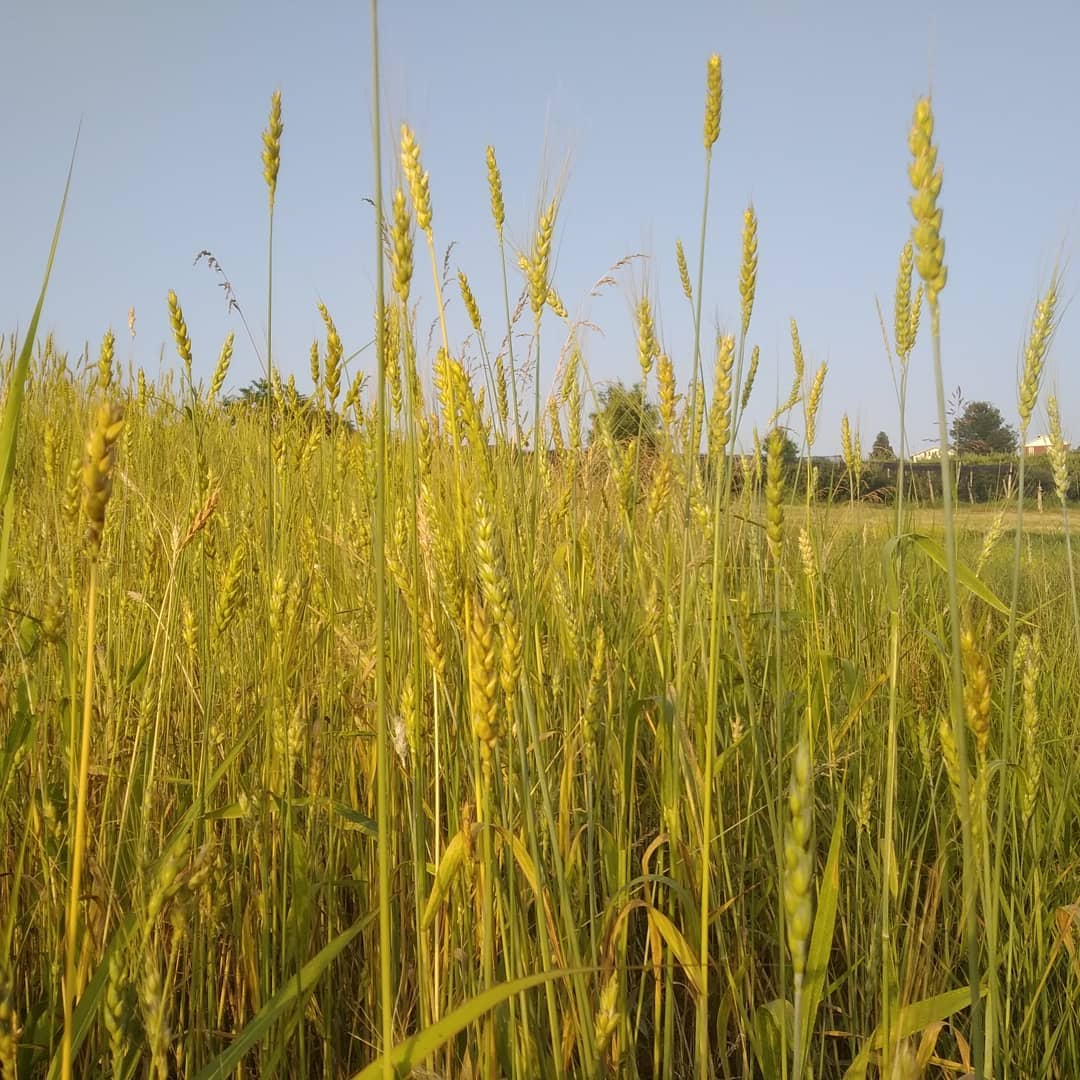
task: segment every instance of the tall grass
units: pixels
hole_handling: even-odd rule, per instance
[[[501,177],[493,147],[475,154],[477,184],[488,182],[504,286],[493,325],[463,271],[459,282],[473,336],[455,353],[432,222],[433,194],[414,132],[401,130],[401,188],[383,188],[383,144],[376,135],[376,357],[372,389],[340,386],[346,349],[326,308],[307,401],[279,371],[267,340],[265,401],[225,397],[231,335],[206,386],[177,301],[159,314],[177,338],[184,378],[114,371],[111,343],[96,367],[72,361],[50,338],[5,346],[5,429],[19,433],[5,526],[0,662],[0,927],[0,1076],[432,1075],[449,1076],[912,1076],[952,1069],[997,1076],[1080,1075],[1075,753],[1077,615],[1060,415],[1050,406],[1063,525],[1025,530],[1017,514],[984,527],[952,510],[953,484],[943,457],[944,527],[899,499],[891,510],[861,504],[859,435],[847,431],[850,505],[835,511],[783,459],[778,423],[815,445],[826,369],[807,362],[793,321],[793,390],[763,435],[744,426],[760,355],[750,329],[758,267],[756,211],[743,213],[738,332],[717,334],[711,395],[703,380],[702,271],[709,213],[708,176],[720,129],[719,58],[706,66],[705,181],[696,282],[679,244],[679,268],[695,343],[684,388],[645,303],[636,309],[645,375],[656,365],[660,424],[654,438],[623,441],[601,420],[589,441],[582,416],[596,396],[582,329],[566,315],[550,261],[558,203],[541,205],[516,286],[510,278]],[[913,138],[916,232],[900,263],[894,315],[901,430],[923,294],[938,374],[943,266],[930,112],[919,105]],[[1045,347],[1031,345],[1018,407],[1025,424],[1036,408]],[[282,118],[275,96],[263,163],[274,213]],[[433,284],[426,295],[413,281],[414,228],[425,233]],[[425,305],[438,316],[440,346],[425,356]]]

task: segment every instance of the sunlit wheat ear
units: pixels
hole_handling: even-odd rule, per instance
[[[996,514],[984,539],[975,567],[975,572],[977,576],[981,574],[1004,530],[1005,515],[1008,504],[1004,502]]]
[[[796,320],[792,317],[790,321],[794,374],[792,388],[789,398],[789,402],[786,408],[792,408],[798,402],[801,391],[805,368],[805,363],[803,350]]]
[[[108,1036],[113,1076],[122,1076],[130,1045],[129,1027],[132,1017],[132,989],[129,983],[125,950],[117,947],[110,956],[105,996],[104,1023]]]
[[[309,368],[313,391],[312,392],[314,396],[321,398],[321,392],[322,388],[321,379],[321,361],[318,338],[313,340],[309,350]]]
[[[644,384],[647,382],[655,358],[659,353],[659,345],[656,338],[650,302],[647,297],[643,296],[637,305],[636,316],[638,336],[638,358]]]
[[[239,607],[242,594],[242,577],[245,558],[245,550],[242,543],[238,543],[234,548],[228,565],[222,576],[215,611],[215,629],[219,637],[224,633],[232,622]]]
[[[568,318],[568,312],[562,300],[554,286],[549,285],[546,300],[547,305],[557,317],[567,321]]]
[[[681,240],[676,240],[676,255],[678,271],[683,292],[687,300],[692,300],[692,289],[685,251]]]
[[[325,304],[320,302],[318,309],[325,325],[327,337],[324,367],[324,382],[331,409],[335,408],[340,392],[340,382],[344,351],[343,344],[334,322]]]
[[[403,345],[400,308],[393,305],[388,305],[383,308],[381,317],[384,325],[384,349],[386,372],[386,382],[392,408],[395,416],[399,416],[403,408],[403,399],[401,353]]]
[[[740,401],[740,410],[745,410],[748,404],[752,391],[760,361],[760,347],[755,345],[752,350],[746,378],[743,388]]]
[[[945,242],[941,236],[942,211],[936,207],[942,184],[942,170],[937,165],[937,150],[932,141],[934,124],[930,98],[924,98],[917,101],[909,137],[909,148],[913,159],[909,167],[909,178],[915,193],[908,201],[915,221],[912,237],[917,254],[916,267],[924,283],[928,300],[932,306],[936,306],[938,295],[946,284],[947,270],[944,261]]]
[[[404,192],[399,186],[394,193],[392,201],[391,249],[393,266],[393,287],[403,304],[408,304],[413,267],[413,237],[410,217]]]
[[[844,413],[841,422],[841,442],[842,456],[845,467],[849,473],[853,473],[855,468],[854,457],[854,452],[849,419],[847,413]]]
[[[917,314],[913,316],[912,297],[911,293],[914,256],[912,244],[909,240],[902,249],[898,270],[894,301],[894,340],[897,358],[902,362],[906,362],[914,346],[915,331],[917,327]]]
[[[953,795],[958,814],[962,822],[967,819],[969,808],[963,804],[961,797],[961,777],[959,753],[955,736],[948,716],[943,714],[939,717],[938,728],[938,733],[942,754],[942,759]]]
[[[785,830],[784,849],[785,871],[783,889],[788,944],[797,988],[801,985],[806,966],[813,915],[812,883],[813,865],[811,842],[813,827],[813,796],[812,765],[808,736],[803,732],[794,755],[788,794],[789,820]]]
[[[178,553],[183,551],[207,526],[214,514],[221,498],[221,488],[215,483],[210,489],[202,505],[191,522],[186,533],[179,546]]]
[[[96,559],[100,551],[107,507],[111,497],[117,440],[123,427],[123,409],[118,405],[105,403],[99,407],[94,425],[87,439],[82,474],[82,486],[83,510],[86,521],[88,551],[92,559]]]
[[[527,274],[531,308],[538,319],[548,296],[549,286],[548,280],[550,256],[556,210],[556,204],[553,200],[541,215],[537,227],[532,250],[528,259]]]
[[[775,561],[779,561],[783,536],[783,503],[782,455],[784,436],[781,428],[775,428],[770,434],[767,447],[766,484],[767,520],[766,529],[769,548]]]
[[[961,634],[961,647],[964,675],[964,707],[968,726],[975,738],[977,751],[980,762],[984,761],[987,753],[990,731],[991,686],[985,658],[977,646],[975,635],[969,626]]]
[[[672,485],[672,459],[670,454],[664,454],[659,458],[652,475],[649,493],[646,505],[649,517],[654,519],[659,517],[667,507],[670,498]]]
[[[800,399],[805,369],[805,361],[796,319],[790,318],[790,330],[792,345],[793,371],[793,380],[791,389],[787,398],[774,412],[768,420],[768,426],[772,426],[780,416],[794,408]]]
[[[820,407],[824,383],[827,372],[827,364],[822,362],[815,374],[807,400],[806,421],[806,437],[808,448],[812,448],[816,438],[816,418]]]
[[[163,992],[163,988],[156,950],[150,949],[145,953],[144,973],[138,989],[143,1022],[150,1053],[151,1074],[159,1080],[166,1080],[169,1074],[168,1059],[169,1046],[172,1038],[168,1020],[168,1007]]]
[[[718,341],[714,372],[713,396],[708,418],[708,443],[710,457],[717,462],[724,455],[730,435],[731,425],[732,383],[732,371],[734,359],[735,341],[732,335],[722,335]]]
[[[421,168],[420,150],[413,132],[405,123],[401,125],[401,163],[409,187],[418,226],[426,234],[430,236],[432,220],[428,173]]]
[[[101,345],[98,362],[98,384],[101,390],[106,391],[110,388],[113,380],[113,363],[115,348],[115,335],[110,328],[104,334]]]
[[[758,259],[757,254],[757,219],[752,203],[744,213],[744,223],[742,241],[742,254],[739,286],[741,301],[741,324],[743,336],[747,333],[750,324],[755,295]]]
[[[617,972],[613,972],[601,991],[599,1007],[595,1018],[594,1043],[597,1054],[604,1055],[621,1020],[617,1006],[619,981]]]
[[[1036,695],[1037,684],[1041,666],[1040,638],[1037,630],[1031,637],[1023,635],[1018,643],[1016,664],[1022,673],[1022,687],[1023,789],[1022,814],[1025,825],[1029,823],[1038,805],[1042,777],[1043,749],[1040,734],[1041,724]]]
[[[721,60],[719,54],[711,54],[707,66],[707,84],[703,134],[704,138],[704,148],[710,153],[719,136],[722,99],[722,79]]]
[[[478,572],[487,609],[493,622],[497,625],[502,623],[508,605],[509,585],[497,543],[494,520],[491,508],[484,494],[478,493],[474,506],[475,530],[475,549]]]
[[[669,356],[665,353],[659,357],[657,372],[660,415],[665,428],[670,429],[674,423],[676,406],[676,386],[673,365]]]
[[[488,144],[486,148],[486,165],[492,215],[499,240],[502,240],[505,221],[505,209],[500,171],[498,166],[494,148]]]
[[[283,132],[282,113],[282,98],[280,90],[275,90],[272,96],[268,124],[262,135],[263,146],[262,155],[264,178],[268,187],[270,210],[274,208],[278,175],[280,163],[280,145]]]
[[[494,364],[495,368],[496,400],[498,414],[501,426],[505,429],[508,423],[509,413],[509,395],[507,373],[503,356],[500,352],[495,358]]]
[[[459,288],[467,314],[475,332],[480,333],[482,324],[479,308],[464,271],[458,270],[458,277]]]
[[[192,347],[182,309],[175,291],[169,290],[168,299],[169,317],[177,352],[183,364],[189,381],[191,380],[192,364]]]
[[[1037,304],[1025,352],[1024,367],[1020,387],[1018,409],[1021,420],[1021,436],[1026,435],[1033,410],[1037,401],[1046,355],[1055,327],[1055,311],[1058,298],[1056,274],[1042,299]]]
[[[1047,406],[1049,422],[1049,454],[1052,467],[1056,493],[1063,506],[1066,504],[1069,486],[1067,451],[1062,433],[1060,413],[1056,396],[1051,395],[1048,399]]]
[[[815,580],[817,573],[816,558],[809,533],[805,527],[801,527],[798,538],[798,549],[804,575],[811,584]]]
[[[211,402],[215,400],[223,388],[230,367],[234,345],[234,333],[230,332],[224,340],[212,377],[209,397]]]

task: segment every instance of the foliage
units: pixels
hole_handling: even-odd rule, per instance
[[[878,432],[875,438],[871,449],[870,456],[870,461],[888,461],[895,460],[896,454],[886,432],[882,430]]]
[[[953,420],[951,434],[956,449],[961,455],[972,454],[1013,453],[1017,448],[1017,435],[1015,429],[1006,423],[999,409],[988,401],[973,401],[966,403]]]
[[[591,423],[589,441],[594,442],[599,439],[601,431],[606,429],[616,444],[622,444],[640,437],[645,445],[653,447],[656,443],[660,425],[660,414],[658,406],[647,398],[642,383],[636,383],[629,389],[619,380],[600,388],[597,394],[598,408],[590,416]]]

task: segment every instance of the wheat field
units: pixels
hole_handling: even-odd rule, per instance
[[[274,355],[268,300],[263,380],[245,396],[227,393],[234,338],[224,341],[210,382],[198,381],[180,297],[171,292],[154,314],[175,341],[176,361],[160,376],[139,367],[135,327],[105,332],[97,355],[76,356],[35,330],[5,340],[0,448],[0,1073],[2,1077],[787,1077],[1080,1076],[1080,791],[1074,781],[1080,646],[1062,423],[1043,385],[1063,284],[1055,274],[1032,315],[1015,405],[1021,428],[1049,409],[1055,490],[1035,522],[1021,495],[984,513],[959,512],[946,455],[936,506],[861,504],[862,440],[844,419],[844,490],[823,498],[810,472],[828,369],[808,370],[794,321],[790,394],[760,433],[743,423],[759,362],[753,334],[757,217],[745,209],[737,326],[717,334],[701,316],[706,214],[732,211],[703,202],[700,251],[678,246],[679,277],[696,334],[684,386],[658,335],[648,288],[633,297],[638,364],[647,402],[630,434],[616,429],[551,270],[559,201],[539,205],[523,251],[506,240],[503,180],[494,148],[472,170],[488,190],[505,303],[481,312],[465,275],[446,276],[436,232],[438,188],[407,125],[389,147],[375,138],[379,224],[374,357],[360,364],[322,307],[324,334],[298,364]],[[942,186],[930,99],[919,101],[910,126],[912,238],[900,253],[887,334],[902,426],[909,361],[933,363],[943,419],[941,321],[949,319]],[[721,60],[705,64],[702,166],[706,192],[723,109]],[[263,138],[271,256],[285,105],[275,93]],[[467,312],[473,331],[465,350],[451,348],[444,314],[451,298]],[[442,316],[430,349],[414,303],[422,289]],[[800,456],[785,460],[780,430],[794,434]],[[302,395],[292,374],[307,365],[313,389]]]

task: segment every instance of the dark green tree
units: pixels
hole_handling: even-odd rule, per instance
[[[989,402],[983,401],[967,402],[954,418],[952,426],[952,437],[956,451],[961,454],[1008,454],[1016,451],[1018,441],[1016,431],[1006,423],[999,409]]]
[[[880,431],[875,438],[871,451],[870,456],[871,461],[890,461],[895,460],[896,455],[888,436],[885,431]]]
[[[646,399],[641,382],[628,389],[620,380],[606,386],[598,392],[598,410],[591,414],[590,443],[598,440],[603,429],[607,429],[616,443],[624,443],[640,436],[644,444],[651,447],[656,444],[660,423],[660,415],[658,405]]]

